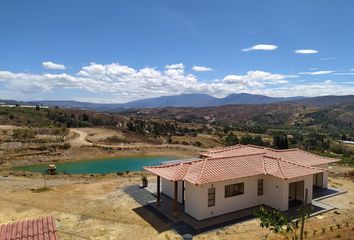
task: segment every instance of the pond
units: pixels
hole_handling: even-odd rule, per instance
[[[55,163],[57,169],[57,173],[61,173],[65,172],[71,174],[83,174],[106,173],[118,172],[131,171],[142,171],[144,166],[159,165],[163,161],[176,159],[176,157],[168,156],[131,156],[127,157],[107,158],[103,159],[87,160],[68,162]],[[47,171],[48,164],[38,164],[40,165],[23,166],[15,167],[14,170],[21,170],[35,172],[41,172],[43,173]]]

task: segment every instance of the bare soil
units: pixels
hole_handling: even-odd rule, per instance
[[[40,188],[44,186],[44,180],[42,176],[34,174],[26,177],[10,175],[3,171],[0,175],[0,224],[49,215],[55,216],[58,222],[59,235],[61,240],[72,239],[183,239],[168,223],[164,222],[146,210],[126,191],[127,187],[140,183],[140,173],[132,173],[122,176],[117,176],[113,174],[103,176],[99,175],[91,176],[80,175],[64,176],[48,176],[45,182],[50,191],[36,192],[31,190]],[[331,178],[329,184],[347,191],[347,193],[323,200],[323,202],[337,207],[337,209],[309,219],[306,225],[307,239],[353,239],[354,233],[354,181],[339,177]],[[194,239],[263,239],[268,231],[259,227],[259,223],[256,219],[196,235]],[[283,239],[271,233],[268,239]],[[152,176],[148,179],[153,180]],[[149,222],[144,220],[148,218]]]

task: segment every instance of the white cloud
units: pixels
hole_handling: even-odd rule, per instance
[[[275,45],[265,44],[258,44],[248,48],[242,49],[243,52],[254,51],[259,50],[268,51],[275,50],[279,47]]]
[[[192,69],[193,70],[197,72],[204,72],[213,71],[213,69],[209,67],[203,66],[193,66]]]
[[[354,68],[352,68],[351,71],[354,71]]]
[[[271,84],[278,83],[276,84],[286,83],[289,81],[285,80],[286,76],[281,74],[273,74],[268,72],[260,71],[248,71],[246,75],[227,75],[227,76],[223,78],[222,82],[224,83],[231,84],[240,84],[251,87],[264,87],[266,83],[267,84]]]
[[[319,52],[318,50],[310,49],[300,49],[293,51],[297,54],[315,54]]]
[[[185,68],[184,64],[180,63],[176,64],[166,65],[165,68],[167,69],[184,69]]]
[[[66,69],[65,65],[61,64],[54,63],[49,61],[44,61],[43,63],[42,61],[42,66],[47,69],[56,70],[64,70]]]
[[[259,70],[249,71],[244,74],[231,74],[220,78],[210,82],[201,80],[194,75],[185,72],[185,67],[182,63],[167,65],[161,70],[157,70],[156,68],[146,67],[139,69],[117,63],[105,64],[91,63],[78,70],[76,74],[70,74],[66,73],[58,74],[37,74],[26,72],[20,72],[0,71],[0,81],[2,88],[0,91],[3,97],[31,100],[40,98],[45,99],[45,96],[53,96],[57,99],[67,99],[66,91],[74,91],[76,98],[73,100],[80,100],[84,99],[100,102],[125,102],[138,99],[161,96],[174,95],[185,93],[204,93],[219,97],[223,97],[229,94],[243,92],[258,94],[265,94],[271,96],[294,96],[298,95],[313,96],[327,94],[349,94],[354,92],[354,85],[349,83],[324,81],[320,83],[311,83],[310,85],[306,79],[297,79],[302,75],[289,75],[278,73],[273,73]],[[61,90],[61,95],[56,96],[57,90]]]
[[[325,80],[324,83],[327,84],[332,84],[334,82],[331,80]]]
[[[348,95],[353,94],[354,90],[354,85],[349,83],[347,84],[343,84],[331,82],[324,83],[323,85],[323,81],[318,83],[313,83],[293,84],[283,85],[283,86],[270,89],[255,89],[248,92],[255,94],[261,94],[276,97],[281,97],[288,96],[286,97],[296,96],[300,96],[311,97],[315,96],[334,95]]]
[[[323,71],[308,72],[301,72],[298,74],[305,75],[322,75],[334,73],[334,71],[330,70],[321,70]]]

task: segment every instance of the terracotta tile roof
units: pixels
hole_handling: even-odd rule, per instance
[[[186,174],[187,171],[189,167],[190,162],[184,163],[183,161],[182,163],[170,164],[162,165],[157,167],[153,167],[149,168],[149,171],[158,175],[166,179],[168,179],[172,181],[177,181],[183,179],[183,178]],[[147,168],[146,166],[145,169]]]
[[[339,160],[339,159],[334,158],[330,158],[317,155],[295,148],[295,149],[280,150],[276,150],[268,148],[267,151],[266,155],[271,156],[289,161],[295,163],[308,166],[312,166],[331,163],[340,161]]]
[[[219,158],[208,158],[197,162],[191,163],[186,174],[183,179],[184,180],[194,184],[205,184],[207,183],[223,181],[253,176],[260,175],[264,174],[264,170],[262,162],[262,158],[261,154],[256,156],[242,156]]]
[[[311,166],[325,163],[337,161],[336,159],[323,158],[297,149],[280,151],[267,148],[263,148],[247,145],[237,145],[229,148],[208,151],[207,153],[213,157],[207,157],[207,155],[202,155],[204,158],[194,161],[175,164],[147,167],[145,169],[166,179],[173,181],[184,180],[196,185],[228,180],[266,174],[283,179],[289,179],[309,175],[326,171],[326,169]],[[218,157],[223,153],[227,156]],[[232,152],[236,156],[229,156]]]
[[[0,225],[0,240],[55,240],[59,239],[57,233],[54,217],[48,216],[50,217],[45,217],[32,220],[23,221],[19,222]]]
[[[263,154],[266,152],[265,148],[256,148],[250,145],[244,145],[239,144],[229,147],[213,149],[200,153],[201,157],[211,157],[215,158],[220,157],[239,156],[253,154]]]
[[[283,160],[279,158],[275,158],[266,156],[263,157],[265,173],[282,179],[288,179],[310,175],[318,173],[323,172],[326,170],[324,169],[315,167],[307,166],[300,165],[295,163]]]
[[[201,157],[221,157],[236,156],[245,155],[262,154],[268,156],[279,158],[303,165],[309,166],[313,166],[323,164],[331,163],[340,161],[335,158],[330,158],[317,155],[301,150],[297,148],[281,150],[252,145],[243,145],[239,144],[234,146],[230,147],[216,149],[212,149],[208,151],[201,153]]]

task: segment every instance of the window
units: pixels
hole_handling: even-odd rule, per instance
[[[263,179],[259,179],[258,182],[257,192],[258,196],[263,195]]]
[[[233,196],[240,195],[244,193],[244,183],[237,183],[239,184],[226,185],[225,188],[225,198],[231,197]]]
[[[215,188],[209,188],[208,191],[208,207],[214,206],[215,204]]]

